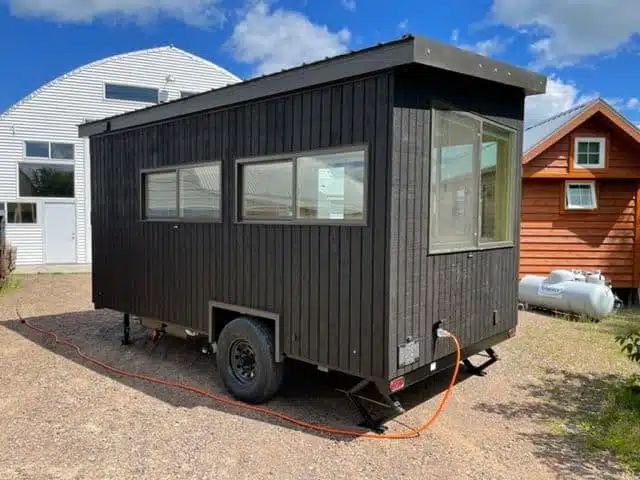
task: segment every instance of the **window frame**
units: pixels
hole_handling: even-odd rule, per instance
[[[128,102],[133,102],[145,104],[150,105],[155,105],[160,104],[160,94],[161,88],[153,86],[147,85],[135,85],[124,83],[115,82],[109,81],[104,81],[103,84],[103,98],[105,101]],[[155,102],[148,101],[144,100],[137,100],[117,98],[107,97],[107,85],[112,85],[116,86],[134,88],[154,90],[156,91],[156,97]]]
[[[36,160],[36,157],[27,157],[20,161],[16,162],[16,201],[19,203],[31,203],[35,201],[45,200],[76,201],[78,190],[76,182],[76,167],[75,162],[68,160],[56,160],[46,159]],[[73,171],[73,196],[69,197],[49,196],[33,196],[21,195],[20,188],[20,164],[33,165],[55,165],[72,167]]]
[[[139,221],[145,223],[222,223],[223,219],[224,189],[224,177],[222,160],[214,160],[212,161],[195,162],[152,168],[144,168],[139,170],[138,186],[139,198]],[[180,215],[180,178],[179,174],[180,170],[186,170],[198,167],[215,166],[218,165],[220,172],[220,180],[219,184],[220,194],[220,203],[219,214],[213,217],[201,216],[196,217]],[[175,173],[176,189],[176,217],[161,217],[147,218],[145,204],[146,202],[145,175],[157,173],[166,173],[171,172]]]
[[[569,212],[593,212],[598,209],[597,186],[595,180],[565,180],[563,187],[563,210]],[[569,190],[571,185],[586,185],[590,187],[592,202],[592,206],[588,207],[572,206],[569,205]]]
[[[0,203],[4,204],[5,226],[14,225],[24,227],[40,227],[40,209],[41,203],[37,200],[29,200],[18,199],[14,200],[1,201]],[[9,222],[9,214],[8,205],[11,204],[33,204],[35,207],[35,221],[27,223],[23,222]]]
[[[236,158],[234,162],[234,195],[233,218],[234,224],[261,224],[286,225],[349,226],[366,227],[368,223],[369,207],[369,177],[370,149],[368,143],[358,143],[334,147],[322,148],[270,155]],[[298,217],[298,158],[310,156],[320,156],[344,153],[362,152],[364,160],[363,205],[363,216],[362,220],[346,219],[323,219]],[[272,217],[250,218],[246,219],[242,217],[243,188],[241,172],[243,165],[261,163],[277,163],[287,161],[292,162],[292,215],[288,217]]]
[[[587,170],[602,169],[606,168],[607,138],[606,136],[583,136],[577,135],[573,137],[573,149],[572,162],[571,162],[573,169],[585,169]],[[599,164],[587,165],[578,164],[578,146],[580,142],[599,143]]]
[[[517,161],[518,145],[518,129],[478,114],[463,110],[450,103],[438,100],[433,100],[429,109],[430,114],[429,137],[429,169],[428,182],[425,186],[428,190],[429,207],[428,234],[428,255],[434,255],[511,248],[516,246],[516,237],[515,230],[517,221],[514,217],[514,205],[517,199],[518,187],[517,179],[521,176],[521,164]],[[475,233],[470,240],[462,243],[456,242],[435,242],[434,235],[436,218],[433,201],[437,186],[433,184],[432,176],[434,156],[434,147],[437,133],[434,120],[442,113],[458,115],[479,122],[477,139],[474,143],[474,151],[479,152],[474,156],[472,168],[474,179],[473,183],[474,207],[475,215],[473,228]],[[509,159],[511,184],[507,202],[508,210],[507,214],[508,224],[509,240],[492,241],[486,242],[481,241],[482,221],[482,181],[481,160],[482,140],[485,124],[491,125],[507,132],[511,139],[508,153]]]
[[[68,164],[76,161],[76,142],[40,140],[34,139],[26,139],[22,141],[23,151],[22,158],[27,161],[47,163],[52,162],[63,162]],[[48,148],[48,152],[46,157],[31,156],[27,155],[27,143],[46,143]],[[72,158],[56,158],[52,157],[52,151],[51,144],[66,145],[71,145],[73,154]]]

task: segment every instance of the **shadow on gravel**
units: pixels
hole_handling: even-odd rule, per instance
[[[620,478],[621,470],[611,456],[596,452],[591,453],[587,449],[579,425],[588,414],[597,412],[601,406],[606,393],[620,378],[615,375],[590,375],[554,369],[546,369],[544,380],[537,384],[528,384],[519,386],[530,400],[523,402],[495,403],[478,403],[475,408],[484,412],[500,415],[510,420],[530,419],[541,425],[547,425],[552,430],[547,433],[529,433],[521,435],[529,442],[533,444],[536,456],[562,478],[566,476],[604,480],[612,480]]]
[[[167,343],[152,349],[152,344],[148,342],[149,332],[137,322],[132,322],[130,335],[133,343],[129,346],[121,346],[122,330],[120,314],[107,310],[93,310],[55,315],[25,318],[32,325],[55,333],[62,339],[69,340],[78,345],[84,353],[114,367],[195,386],[230,399],[216,370],[215,355],[201,354],[200,344],[172,337],[164,337]],[[346,396],[335,389],[348,389],[356,384],[358,379],[335,373],[325,374],[305,364],[292,362],[289,367],[284,385],[276,397],[262,406],[307,422],[351,430],[363,430],[356,425],[362,420]],[[53,352],[132,388],[177,407],[185,408],[206,407],[256,420],[342,441],[351,441],[354,437],[332,435],[305,428],[268,415],[220,403],[202,395],[130,377],[106,370],[79,357],[74,349],[55,343],[53,339],[32,330],[18,320],[0,322],[4,327]],[[399,393],[398,398],[407,411],[445,392],[452,373],[450,369]],[[390,431],[404,430],[407,426],[415,428],[426,419],[412,415],[413,420],[399,419],[393,410],[366,403],[376,418],[383,417]],[[470,376],[461,365],[457,384]],[[424,416],[432,415],[435,405],[425,410]]]

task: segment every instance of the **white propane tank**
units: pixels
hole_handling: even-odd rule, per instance
[[[600,319],[608,315],[613,311],[616,299],[611,289],[603,283],[588,282],[581,280],[575,280],[574,274],[566,270],[555,270],[547,277],[532,275],[525,275],[519,283],[519,301],[526,305],[534,306],[557,311],[566,311],[584,315],[596,319]]]

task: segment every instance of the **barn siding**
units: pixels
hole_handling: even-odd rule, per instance
[[[75,158],[71,163],[75,170],[75,199],[68,199],[76,205],[76,239],[77,263],[90,264],[92,256],[91,246],[90,199],[88,140],[78,137],[78,125],[89,119],[94,120],[138,109],[150,105],[138,102],[104,99],[104,82],[157,87],[168,91],[170,101],[179,98],[181,90],[199,92],[239,81],[234,75],[207,61],[172,47],[136,51],[105,58],[82,66],[46,84],[0,114],[0,202],[14,201],[18,198],[17,175],[17,164],[23,160],[24,140],[72,143],[75,147]],[[18,248],[17,266],[44,264],[44,199],[36,199],[38,223],[33,225],[15,225],[7,231],[7,239]],[[173,75],[174,81],[167,83],[167,75]],[[24,199],[30,203],[34,199]]]
[[[453,352],[452,346],[446,341],[437,341],[434,352],[433,326],[440,320],[445,320],[444,326],[458,337],[464,348],[515,326],[517,319],[518,228],[520,187],[517,181],[513,194],[513,230],[516,243],[514,247],[473,252],[470,258],[468,252],[428,255],[430,143],[430,105],[433,100],[443,101],[515,129],[518,133],[515,140],[518,149],[514,166],[516,178],[520,175],[523,113],[522,94],[515,90],[500,88],[487,82],[481,85],[454,74],[429,72],[428,76],[410,70],[396,78],[393,117],[393,159],[391,175],[389,305],[389,378],[403,374]],[[402,368],[397,367],[397,347],[409,337],[420,340],[420,363]],[[467,91],[483,91],[483,96],[470,101]],[[496,326],[492,323],[494,310],[498,313]]]
[[[382,74],[180,119],[129,131],[96,137],[92,141],[92,178],[97,188],[93,191],[94,219],[94,261],[93,292],[96,308],[106,307],[208,330],[207,300],[215,300],[280,313],[283,353],[366,377],[383,377],[386,371],[386,314],[388,310],[387,173],[390,167],[390,130],[393,81],[391,74]],[[234,186],[234,158],[301,151],[363,142],[368,142],[368,224],[363,227],[233,224]],[[180,223],[176,230],[170,222],[138,222],[139,169],[221,158],[223,175],[223,223]]]
[[[557,268],[600,270],[618,288],[638,287],[633,282],[634,247],[636,223],[636,198],[637,182],[628,180],[597,180],[598,211],[593,213],[562,211],[564,180],[534,179],[524,179],[521,221],[521,250],[520,275],[530,274],[545,275]]]
[[[608,135],[609,146],[606,167],[603,171],[591,170],[585,174],[598,178],[640,178],[640,164],[637,160],[640,156],[640,148],[637,143],[630,139],[614,125],[600,114],[596,114],[571,132],[560,139],[546,150],[526,163],[523,170],[524,176],[541,175],[571,176],[569,165],[573,139],[573,135],[588,135],[599,136],[604,134]]]

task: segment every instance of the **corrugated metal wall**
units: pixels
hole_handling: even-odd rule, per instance
[[[109,307],[142,315],[157,317],[207,330],[207,300],[215,300],[281,313],[283,353],[364,376],[384,376],[386,371],[388,292],[388,179],[391,157],[390,145],[393,78],[389,73],[225,110],[92,139],[94,263],[93,292],[96,307]],[[365,227],[254,225],[233,224],[234,158],[302,151],[364,142],[369,144],[368,184],[369,188],[368,223]],[[138,169],[217,159],[223,160],[223,224],[182,223],[175,230],[172,223],[138,223]]]
[[[432,331],[433,325],[440,320],[445,320],[445,327],[457,335],[463,346],[468,346],[511,328],[517,321],[517,293],[518,247],[473,252],[472,259],[465,253],[428,255],[430,142],[430,106],[433,99],[454,104],[459,108],[479,114],[518,130],[516,159],[521,157],[521,136],[523,113],[523,95],[514,90],[498,88],[491,84],[468,80],[453,74],[432,73],[427,75],[409,71],[403,75],[396,75],[393,120],[394,132],[390,213],[391,220],[390,247],[389,334],[389,378],[405,373],[452,352],[451,344],[445,340],[438,340],[434,353]],[[421,352],[420,363],[397,369],[398,345],[405,343],[407,336],[420,339]],[[513,228],[516,235],[519,215],[520,181],[514,194]],[[493,327],[492,312],[498,309],[498,324]],[[482,95],[472,100],[469,94],[482,91]],[[520,177],[520,164],[517,160],[516,178]]]
[[[168,90],[171,100],[179,98],[181,90],[199,92],[237,82],[237,77],[207,61],[171,47],[137,51],[106,58],[80,67],[59,77],[18,102],[0,115],[0,201],[15,201],[18,197],[17,164],[24,160],[24,140],[72,143],[75,147],[75,159],[67,163],[75,168],[75,198],[68,200],[76,205],[77,263],[91,263],[89,212],[90,208],[86,147],[84,139],[78,139],[78,125],[88,119],[98,119],[149,106],[142,102],[104,99],[104,82],[111,82],[137,86],[151,86]],[[37,265],[45,263],[44,198],[23,200],[37,203],[38,223],[7,226],[7,238],[18,248],[17,265]],[[173,80],[167,84],[167,75],[172,75]]]

